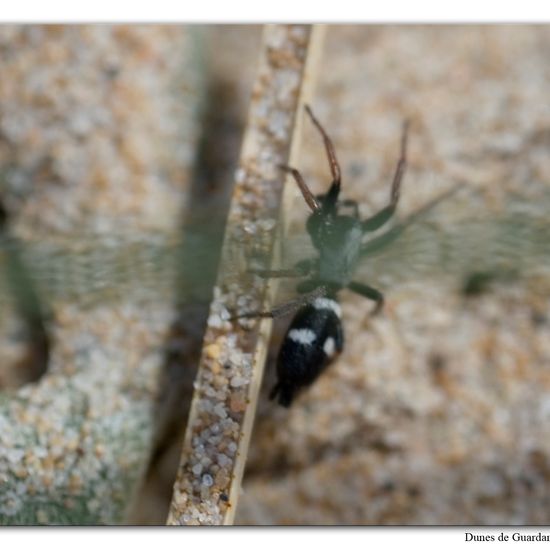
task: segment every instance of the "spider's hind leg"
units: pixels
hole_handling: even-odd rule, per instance
[[[372,312],[372,315],[375,315],[379,313],[383,307],[384,303],[384,297],[382,293],[376,289],[367,285],[360,283],[352,282],[346,287],[361,296],[370,300],[375,301],[375,307]]]
[[[267,311],[255,311],[237,315],[230,317],[229,321],[245,318],[270,318],[274,319],[294,312],[313,301],[317,298],[323,296],[328,292],[325,286],[316,286],[313,290],[301,295],[294,299],[275,307],[271,310]]]

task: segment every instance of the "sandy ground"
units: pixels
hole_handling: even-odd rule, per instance
[[[433,211],[426,223],[361,268],[358,279],[381,289],[387,297],[383,314],[371,317],[372,304],[348,292],[341,293],[346,340],[344,353],[288,411],[266,399],[274,380],[274,363],[285,320],[274,336],[237,514],[238,524],[401,524],[414,525],[499,524],[545,524],[549,523],[550,443],[548,280],[540,250],[508,224],[504,241],[495,247],[496,222],[518,212],[528,226],[544,227],[550,172],[550,113],[548,102],[550,31],[545,26],[357,26],[329,26],[313,109],[333,138],[342,168],[344,196],[359,201],[364,218],[386,204],[397,157],[402,122],[410,118],[409,160],[397,216],[404,217],[453,185],[463,183],[466,188]],[[174,30],[120,31],[119,36],[84,34],[82,49],[73,53],[57,46],[63,33],[39,51],[40,34],[3,31],[0,46],[6,52],[19,40],[19,58],[8,58],[14,78],[4,78],[0,86],[4,104],[0,164],[16,168],[2,197],[15,216],[14,231],[29,240],[46,233],[69,234],[82,226],[108,234],[122,219],[145,230],[168,230],[181,224],[181,208],[194,192],[191,180],[205,186],[223,210],[236,161],[255,67],[260,28],[220,26],[207,31],[200,61],[208,64],[206,84],[194,83],[207,112],[198,135],[169,82],[184,67],[166,53],[178,37]],[[178,424],[166,429],[131,520],[137,523],[164,523],[178,457]],[[185,311],[173,331],[177,349],[169,364],[187,365],[190,372],[200,350],[202,314]],[[323,192],[330,179],[319,136],[306,120],[300,169],[315,192]],[[122,311],[135,339],[158,354],[175,349],[163,335],[174,312],[169,306],[153,320],[158,334],[144,329],[137,310]],[[60,355],[78,343],[78,322],[94,323],[93,318],[70,307],[61,316],[67,335],[53,365],[59,374],[73,373],[79,366]],[[494,267],[505,255],[515,276],[496,281],[479,295],[466,297],[459,291],[470,273]],[[134,356],[133,366],[147,377],[126,386],[131,402],[133,387],[146,398],[141,418],[146,422],[159,364]],[[79,56],[103,71],[83,72],[80,86],[66,86],[70,73],[30,70],[36,62],[78,66]],[[97,330],[110,340],[113,360],[119,361],[126,329],[120,324],[115,331]],[[307,208],[297,201],[293,213],[297,233],[302,231]],[[186,391],[173,393],[179,413],[189,404],[192,377]],[[29,75],[23,96],[13,86]],[[90,94],[99,77],[104,96]],[[4,356],[12,360],[17,351],[4,348]],[[189,119],[189,132],[174,122]],[[193,87],[178,91],[193,99]],[[90,123],[98,130],[86,141]],[[183,146],[178,140],[181,131],[189,137]],[[132,184],[132,197],[119,182]],[[93,217],[86,205],[95,202]],[[160,207],[167,216],[154,216]]]

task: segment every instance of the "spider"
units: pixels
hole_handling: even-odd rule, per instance
[[[391,219],[395,212],[399,199],[401,186],[407,163],[406,155],[409,121],[403,123],[400,152],[391,188],[389,204],[367,219],[360,220],[358,202],[348,199],[340,200],[341,182],[341,172],[333,144],[327,133],[307,104],[305,110],[322,137],[328,160],[332,179],[329,189],[325,194],[314,196],[298,170],[286,165],[280,165],[281,169],[292,176],[311,212],[306,223],[306,228],[319,257],[299,261],[292,269],[264,270],[252,270],[256,274],[263,277],[306,277],[295,287],[300,297],[270,310],[246,313],[235,318],[277,317],[297,311],[286,333],[277,359],[277,372],[278,380],[271,392],[270,399],[278,398],[278,403],[288,408],[298,391],[312,384],[325,369],[343,349],[344,338],[340,307],[337,297],[341,290],[348,289],[376,303],[372,314],[380,312],[384,303],[384,297],[380,290],[353,280],[353,274],[362,257],[394,240],[411,221],[444,197],[439,197],[388,231],[364,243],[364,235],[379,229]],[[351,214],[341,213],[345,209],[349,210]]]

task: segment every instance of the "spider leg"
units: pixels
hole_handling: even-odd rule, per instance
[[[407,161],[406,153],[407,149],[407,142],[409,123],[407,119],[403,125],[401,141],[401,150],[399,159],[396,168],[391,188],[390,199],[390,204],[377,213],[363,221],[362,226],[364,232],[375,231],[387,222],[394,214],[400,195],[401,183],[406,169]]]
[[[230,317],[229,321],[244,318],[276,318],[287,315],[297,310],[311,302],[317,298],[326,294],[327,290],[324,286],[317,286],[315,289],[292,300],[275,307],[269,311],[256,311]]]
[[[372,316],[378,314],[381,310],[384,304],[384,297],[382,293],[376,289],[372,287],[359,283],[355,282],[351,282],[347,287],[349,289],[365,298],[375,301],[376,303],[375,307],[372,312]]]
[[[313,212],[319,211],[321,207],[319,203],[305,182],[302,176],[298,170],[294,168],[290,167],[286,165],[279,165],[279,168],[287,173],[290,173],[294,178],[307,204]]]
[[[409,120],[405,120],[403,124],[401,143],[400,157],[397,164],[391,190],[391,204],[396,205],[399,199],[401,183],[406,168],[407,160],[406,156],[409,124]]]
[[[306,259],[298,262],[293,268],[285,269],[267,270],[269,269],[250,269],[249,272],[264,278],[269,278],[302,277],[307,276],[312,270],[316,261],[313,259]]]
[[[395,240],[411,225],[439,204],[451,196],[464,187],[464,185],[460,183],[437,196],[426,204],[410,214],[403,220],[384,233],[367,242],[362,246],[360,254],[361,257],[375,252],[385,247]]]
[[[339,164],[337,160],[333,144],[327,133],[314,115],[311,109],[307,104],[305,108],[313,123],[320,132],[323,139],[326,151],[333,180],[333,184],[339,189],[341,181],[341,173]]]
[[[278,269],[274,270],[262,269],[252,269],[248,272],[257,275],[263,278],[284,278],[301,277],[308,274],[301,270],[294,268],[290,268],[288,269]]]
[[[395,211],[395,205],[390,204],[372,216],[368,218],[362,222],[362,228],[363,232],[370,232],[375,231],[381,227],[394,215]]]

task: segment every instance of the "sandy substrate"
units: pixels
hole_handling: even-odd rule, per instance
[[[343,175],[343,194],[360,202],[364,218],[386,204],[397,157],[402,121],[410,118],[409,162],[398,211],[402,218],[455,184],[466,188],[433,211],[429,219],[363,266],[356,278],[383,290],[387,303],[382,315],[371,317],[372,304],[346,291],[341,294],[346,341],[344,352],[322,377],[287,410],[267,400],[275,378],[274,362],[286,320],[279,321],[265,373],[236,522],[250,525],[297,524],[547,524],[550,520],[550,399],[547,252],[531,237],[539,227],[544,242],[548,201],[550,125],[548,101],[550,34],[546,26],[462,27],[328,26],[319,81],[312,107],[334,140]],[[3,199],[10,212],[12,233],[29,244],[47,239],[75,242],[82,231],[108,237],[123,230],[132,235],[172,234],[180,228],[186,205],[226,203],[246,116],[259,41],[259,27],[223,27],[201,30],[200,48],[181,27],[99,27],[89,28],[2,27],[0,38],[2,56],[0,154]],[[95,299],[84,308],[73,299],[71,282],[52,295],[54,344],[48,374],[39,382],[2,395],[0,402],[0,518],[3,523],[114,523],[122,519],[147,465],[152,448],[156,453],[130,519],[136,523],[165,523],[193,380],[184,399],[179,384],[197,365],[205,315],[177,309],[164,278],[162,298],[153,302],[156,274],[130,268],[138,290],[128,301]],[[316,193],[328,187],[329,171],[318,133],[305,120],[300,170]],[[5,388],[21,353],[19,321],[3,317],[0,381]],[[512,276],[497,280],[479,295],[466,297],[459,291],[470,273],[499,265],[504,255]],[[175,425],[155,448],[156,404],[176,401]],[[302,234],[307,207],[295,201],[291,237]],[[528,227],[524,233],[510,222],[518,214]],[[149,291],[141,293],[140,273]],[[207,111],[198,128],[196,114]],[[279,299],[293,292],[289,284]]]

